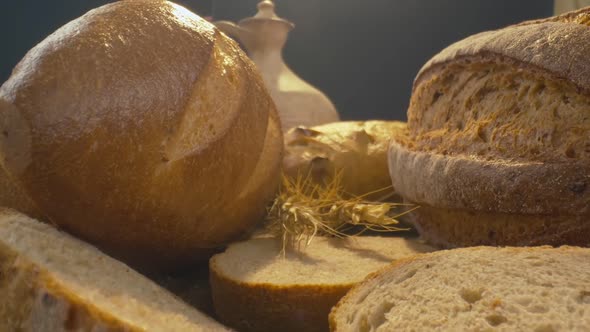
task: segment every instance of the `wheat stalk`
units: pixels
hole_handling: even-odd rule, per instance
[[[368,230],[382,232],[402,231],[407,229],[397,227],[398,223],[397,218],[415,209],[414,205],[399,203],[372,202],[362,199],[371,193],[356,197],[345,197],[341,184],[342,177],[341,172],[337,172],[330,182],[323,184],[318,184],[311,180],[309,176],[292,178],[283,175],[280,191],[267,214],[267,227],[271,233],[282,239],[282,251],[283,255],[288,245],[300,247],[302,241],[308,246],[316,235],[325,235],[339,237],[345,237],[359,235]],[[395,214],[391,213],[392,209],[405,206],[411,209]],[[346,232],[360,226],[362,230],[352,235]]]

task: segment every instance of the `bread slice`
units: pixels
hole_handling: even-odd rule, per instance
[[[354,285],[364,279],[366,275],[387,265],[393,260],[417,253],[431,251],[431,248],[416,241],[391,237],[357,237],[350,239],[339,239],[316,237],[309,246],[301,250],[287,250],[284,257],[280,254],[281,244],[279,240],[269,237],[252,239],[248,241],[230,245],[226,251],[213,257],[210,261],[210,277],[214,308],[221,321],[241,331],[324,331],[328,329],[328,315],[332,306]]]
[[[105,255],[95,248],[56,229],[12,210],[0,209],[0,295],[0,331],[200,331],[224,331],[228,329],[184,303],[168,292],[125,265]]]
[[[540,332],[571,331],[589,331],[590,322],[590,249],[575,247],[551,248],[547,247],[513,248],[477,247],[436,252],[403,259],[372,275],[348,293],[330,313],[330,326],[332,331],[532,331]]]
[[[450,46],[431,59],[422,69],[416,78],[408,111],[408,134],[395,137],[389,149],[390,176],[397,193],[409,201],[423,206],[413,213],[415,225],[423,237],[434,244],[448,247],[482,245],[503,245],[526,246],[546,244],[590,246],[590,118],[587,113],[590,106],[590,19],[590,8],[552,18],[524,23],[475,35]]]

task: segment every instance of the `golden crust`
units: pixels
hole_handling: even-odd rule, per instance
[[[232,208],[223,209],[217,213],[216,218],[219,220],[244,220],[241,224],[229,227],[224,223],[217,223],[211,227],[211,232],[219,234],[224,234],[224,237],[234,239],[243,238],[249,235],[255,226],[263,219],[267,212],[267,206],[274,198],[278,189],[280,177],[281,165],[283,154],[283,137],[280,120],[278,114],[274,108],[269,114],[268,126],[263,148],[258,161],[254,170],[247,182],[241,189],[232,202]]]
[[[580,10],[549,18],[525,22],[497,30],[479,33],[451,45],[429,60],[421,69],[414,83],[414,89],[442,65],[449,62],[472,58],[477,61],[488,60],[494,61],[500,58],[508,58],[524,68],[536,67],[545,70],[556,78],[561,78],[571,81],[581,89],[586,91],[590,90],[590,68],[587,64],[587,55],[590,51],[590,37],[587,18],[590,11],[589,7]]]
[[[210,279],[213,301],[216,313],[222,322],[240,331],[262,332],[267,331],[324,331],[328,329],[328,315],[331,309],[337,302],[354,284],[344,285],[290,285],[286,287],[263,283],[249,283],[236,281],[222,274],[216,264],[215,255],[210,262]]]
[[[254,222],[250,213],[220,220],[218,211],[243,208],[235,205],[235,199],[250,180],[262,152],[270,112],[275,112],[275,107],[252,63],[236,44],[207,22],[183,8],[166,1],[122,1],[102,6],[67,24],[31,50],[15,69],[13,75],[0,89],[0,130],[0,149],[3,167],[14,181],[38,208],[43,220],[50,221],[128,262],[150,268],[166,268],[190,264],[194,260],[206,257],[209,249],[224,244]],[[257,200],[252,209],[260,210],[263,200]],[[267,177],[276,175],[269,171]]]
[[[425,64],[415,79],[408,115],[408,125],[416,150],[431,151],[442,154],[457,155],[477,155],[483,158],[561,162],[569,162],[573,160],[590,160],[590,142],[586,139],[590,134],[590,122],[584,111],[590,104],[590,67],[586,56],[590,51],[590,35],[587,28],[590,23],[590,7],[582,10],[547,19],[526,22],[501,29],[473,35],[446,48]]]

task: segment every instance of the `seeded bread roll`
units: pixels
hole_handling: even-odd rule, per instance
[[[390,266],[370,276],[354,288],[335,306],[330,315],[330,328],[334,332],[359,331],[534,331],[538,332],[561,331],[587,331],[590,324],[590,269],[588,263],[590,259],[590,249],[574,247],[551,248],[546,247],[517,248],[476,247],[442,251],[418,255],[397,261]]]
[[[395,137],[389,148],[390,174],[395,188],[405,199],[424,206],[413,214],[416,226],[423,237],[433,243],[448,247],[486,244],[493,245],[511,245],[566,244],[590,246],[590,117],[587,110],[590,106],[590,29],[588,25],[590,9],[580,11],[549,19],[528,22],[472,36],[445,49],[426,64],[416,78],[408,113],[408,134]]]
[[[133,264],[155,268],[177,267],[203,257],[210,249],[224,244],[238,237],[261,218],[279,170],[282,137],[280,133],[267,134],[270,114],[276,122],[276,109],[254,66],[236,44],[210,24],[181,6],[165,1],[138,0],[115,2],[91,11],[61,28],[31,50],[17,66],[9,79],[0,89],[0,164],[15,192],[24,196],[30,204],[16,204],[13,195],[0,194],[1,204],[18,208],[64,229]]]

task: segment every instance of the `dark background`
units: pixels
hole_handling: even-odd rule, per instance
[[[424,62],[447,45],[474,33],[497,28],[528,19],[550,16],[553,8],[553,0],[291,0],[276,0],[278,14],[296,23],[285,50],[285,58],[290,67],[304,79],[323,90],[333,101],[344,119],[404,119],[413,79]],[[13,68],[29,49],[62,25],[91,9],[111,1],[105,0],[22,0],[14,1],[0,0],[0,82],[5,81]],[[257,0],[182,0],[178,2],[203,16],[213,15],[215,19],[237,20],[255,14]]]

